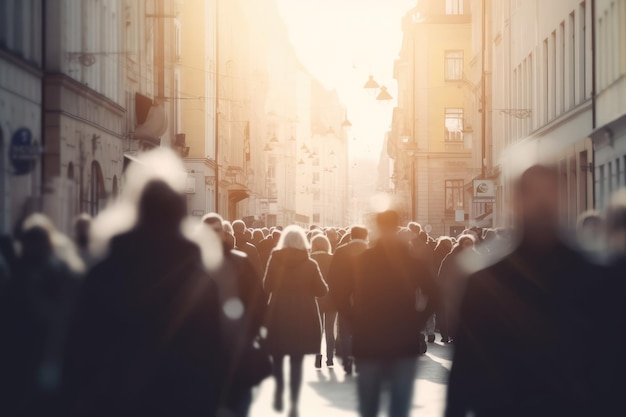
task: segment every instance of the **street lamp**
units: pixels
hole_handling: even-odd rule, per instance
[[[381,86],[383,87],[380,87],[380,92],[376,98],[376,100],[381,101],[387,101],[392,100],[393,97],[389,94],[386,87],[385,86]]]
[[[375,81],[373,76],[371,75],[370,75],[367,82],[365,83],[364,88],[374,94],[375,91],[380,87],[378,83]]]

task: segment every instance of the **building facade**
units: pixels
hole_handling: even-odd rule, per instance
[[[41,118],[43,62],[42,31],[43,2],[39,0],[8,0],[0,2],[0,202],[0,233],[9,233],[23,214],[41,209],[41,162],[39,157],[42,140]],[[19,149],[26,151],[20,154]]]
[[[388,143],[388,150],[394,161],[393,180],[397,205],[407,221],[416,220],[432,235],[456,235],[466,226],[469,216],[469,200],[466,195],[465,184],[481,170],[473,164],[472,151],[475,141],[471,134],[473,130],[468,112],[466,84],[471,52],[471,10],[469,1],[424,1],[407,13],[403,20],[403,40],[401,50],[394,68],[394,76],[398,83],[398,105],[394,112]]]

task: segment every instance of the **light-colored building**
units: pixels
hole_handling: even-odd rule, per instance
[[[41,109],[42,101],[41,90],[43,70],[42,41],[42,0],[2,0],[0,6],[0,233],[9,233],[22,214],[41,209],[41,166],[37,144],[42,145],[41,122]],[[19,149],[26,151],[20,155]]]
[[[416,220],[432,235],[456,235],[469,224],[469,199],[466,194],[466,182],[480,172],[480,167],[475,167],[472,151],[476,141],[471,133],[473,129],[469,113],[466,87],[471,53],[471,9],[469,0],[439,1],[421,1],[403,19],[403,39],[400,53],[394,67],[394,77],[398,82],[398,106],[394,111],[388,149],[394,161],[394,182],[396,205],[406,221]]]
[[[595,117],[591,135],[595,152],[594,158],[595,176],[595,199],[596,207],[601,209],[605,207],[615,189],[626,186],[626,0],[595,0],[595,49],[596,53],[595,72],[596,77],[595,86]]]

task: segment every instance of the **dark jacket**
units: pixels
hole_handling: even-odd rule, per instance
[[[270,295],[267,316],[267,344],[271,353],[275,355],[286,355],[313,354],[318,353],[321,340],[321,322],[316,297],[322,297],[328,292],[328,288],[323,279],[317,263],[310,258],[307,251],[289,248],[275,251],[272,253],[264,279],[264,288]]]
[[[418,356],[420,351],[420,333],[423,329],[428,318],[434,310],[438,296],[434,280],[428,268],[412,256],[407,245],[396,238],[380,242],[357,257],[353,274],[348,283],[349,288],[343,295],[344,299],[339,303],[345,309],[340,311],[352,322],[353,336],[353,351],[355,357],[376,360]],[[425,311],[418,311],[417,305],[419,289],[428,299]]]
[[[257,247],[258,254],[260,259],[261,267],[264,274],[268,262],[272,252],[278,242],[272,235],[270,235],[259,243]]]
[[[257,248],[253,245],[245,240],[246,239],[245,235],[236,234],[235,237],[235,249],[242,252],[246,254],[250,262],[254,268],[258,276],[262,275],[264,271],[263,271]]]
[[[350,298],[350,293],[352,286],[351,280],[354,268],[354,264],[358,256],[368,248],[368,244],[363,241],[351,241],[342,246],[338,247],[333,256],[326,279],[330,289],[330,295],[339,313],[349,311],[350,307],[348,302]]]
[[[68,352],[66,369],[68,398],[72,401],[68,416],[120,416],[141,415],[168,416],[172,415],[205,416],[215,412],[217,388],[220,384],[217,363],[220,342],[218,294],[213,280],[204,272],[198,247],[179,235],[165,235],[156,230],[137,228],[115,238],[110,245],[110,253],[104,261],[94,267],[87,277],[75,314]]]
[[[333,258],[332,254],[324,252],[320,252],[318,253],[312,253],[311,258],[317,262],[321,273],[323,278],[328,285],[328,272]],[[324,313],[329,312],[336,312],[336,307],[334,302],[331,298],[331,294],[326,294],[325,296],[318,298],[318,303],[320,312]]]
[[[590,407],[593,402],[589,361],[596,354],[593,344],[585,340],[584,335],[592,326],[590,307],[590,281],[603,274],[599,268],[590,264],[579,253],[561,244],[548,253],[537,255],[522,246],[499,262],[471,276],[463,299],[448,392],[447,417],[465,416],[471,409],[477,417],[492,416],[511,416],[596,415]]]

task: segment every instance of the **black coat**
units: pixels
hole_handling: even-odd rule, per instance
[[[560,244],[550,252],[538,257],[522,246],[498,263],[470,276],[462,304],[458,331],[455,341],[455,352],[448,390],[447,417],[465,416],[472,409],[476,416],[512,416],[595,415],[591,406],[594,396],[590,378],[590,358],[599,353],[593,351],[593,343],[584,337],[592,326],[591,303],[591,280],[602,275],[601,269],[590,264],[578,253]]]
[[[328,272],[333,258],[332,254],[324,252],[314,253],[310,257],[317,262],[321,273],[323,278],[328,285]],[[330,294],[327,294],[323,297],[318,298],[318,303],[320,312],[324,313],[337,312],[336,307],[333,299],[332,299]]]
[[[204,416],[214,413],[217,401],[217,389],[220,384],[217,363],[220,343],[218,294],[213,280],[204,272],[198,247],[179,235],[168,235],[155,231],[138,228],[113,239],[108,257],[94,268],[87,277],[75,316],[71,335],[66,369],[68,398],[72,401],[67,415],[116,416],[144,415],[163,416],[177,415]]]
[[[437,304],[438,294],[434,279],[429,269],[410,254],[408,245],[395,239],[378,242],[375,246],[358,256],[352,276],[348,281],[348,288],[339,304],[343,309],[342,313],[351,321],[353,332],[353,352],[355,357],[376,360],[418,356],[420,351],[420,334]],[[425,311],[419,311],[417,307],[418,290],[429,298]]]
[[[270,258],[264,280],[264,288],[270,295],[267,316],[267,345],[271,353],[275,355],[299,355],[319,353],[319,348],[321,341],[321,322],[316,297],[323,297],[328,291],[328,287],[323,279],[317,263],[309,257],[306,250],[289,249],[275,250]]]
[[[360,241],[352,241],[342,246],[339,246],[333,256],[326,279],[330,289],[330,295],[339,313],[349,311],[351,306],[349,302],[352,285],[351,281],[355,263],[357,256],[364,252],[368,247],[367,243]]]

